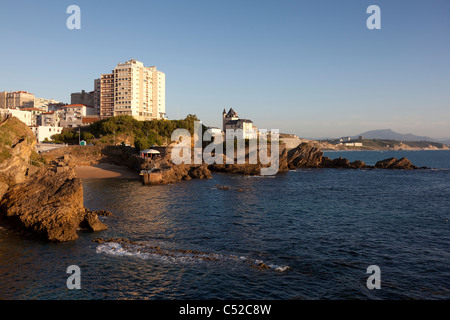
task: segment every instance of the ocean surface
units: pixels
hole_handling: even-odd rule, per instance
[[[411,151],[377,152],[325,152],[331,158],[343,157],[372,164],[384,158],[405,156],[418,166],[426,166],[432,169],[410,171],[325,169],[296,170],[270,177],[249,177],[216,173],[211,180],[193,180],[165,186],[143,186],[139,180],[115,179],[89,179],[83,181],[85,206],[92,210],[105,209],[113,213],[113,217],[100,217],[110,229],[96,233],[81,233],[78,241],[67,243],[50,243],[22,236],[0,228],[0,299],[365,299],[450,299],[450,151]],[[81,290],[69,290],[65,284],[69,275],[66,271],[69,265],[77,265],[81,271]],[[381,289],[367,289],[367,267],[377,265],[381,271]],[[121,237],[135,242],[132,246],[117,242],[102,243],[92,242],[98,237],[106,238]],[[216,185],[229,186],[227,191]]]

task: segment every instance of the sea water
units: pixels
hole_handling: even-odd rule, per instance
[[[0,228],[0,299],[450,299],[450,151],[412,151],[372,152],[326,152],[330,158],[344,157],[352,160],[362,160],[369,164],[394,156],[398,158],[405,156],[416,165],[431,167],[427,170],[335,169],[298,169],[274,176],[261,177],[221,174],[213,174],[213,179],[184,181],[173,185],[143,186],[139,180],[115,179],[101,179],[83,180],[85,206],[92,210],[104,209],[113,213],[113,217],[100,217],[109,230],[96,233],[80,233],[77,241],[65,243],[49,243]],[[69,275],[66,271],[69,265],[77,265],[81,271],[81,290],[68,290],[66,284]],[[367,286],[367,267],[377,265],[381,271],[381,290],[370,290]],[[92,241],[97,238],[128,238],[133,244],[118,241],[100,243]],[[216,185],[230,186],[226,190]]]

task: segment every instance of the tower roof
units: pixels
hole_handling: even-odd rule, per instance
[[[229,112],[227,113],[227,117],[230,117],[237,116],[237,113],[232,109],[234,108],[230,108]]]

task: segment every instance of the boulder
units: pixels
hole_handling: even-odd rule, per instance
[[[183,163],[176,165],[174,164],[168,165],[164,168],[160,169],[156,172],[148,173],[150,174],[144,174],[143,183],[151,185],[160,184],[167,184],[179,182],[183,180],[198,179],[208,179],[212,178],[211,172],[206,164],[198,165],[188,165]]]
[[[315,147],[311,144],[304,142],[299,145],[295,148],[288,151],[287,154],[287,162],[289,169],[300,168],[318,168],[322,162],[323,152],[319,149]]]
[[[48,240],[53,241],[69,241],[78,239],[77,229],[82,228],[86,228],[92,231],[102,230],[106,228],[98,219],[97,214],[86,211],[83,205],[83,190],[80,178],[75,178],[73,171],[67,171],[58,173],[48,170],[42,170],[27,181],[10,187],[0,203],[0,216],[13,227],[23,230],[24,229],[43,236]]]
[[[364,161],[357,160],[355,161],[354,161],[350,163],[350,167],[353,168],[358,169],[368,167],[364,162]]]
[[[203,165],[192,167],[189,169],[188,174],[191,178],[196,179],[211,179],[212,177],[211,173],[207,166],[208,165],[203,164]]]
[[[96,231],[101,231],[107,229],[107,226],[101,222],[98,218],[98,215],[93,212],[86,210],[86,212],[83,219],[80,224],[80,228],[86,229],[86,230],[95,232]]]
[[[70,241],[78,238],[77,231],[81,227],[91,231],[105,230],[106,226],[98,220],[98,214],[85,209],[83,205],[83,191],[81,180],[76,178],[72,167],[68,165],[71,157],[65,154],[61,165],[53,170],[48,167],[35,166],[36,161],[31,160],[38,155],[35,153],[36,138],[30,128],[15,117],[9,117],[0,123],[0,219],[4,225],[23,231],[29,231],[43,236],[50,241]]]
[[[400,159],[394,158],[390,158],[379,161],[375,164],[375,168],[388,169],[406,169],[404,170],[418,169],[418,167],[412,164],[411,161],[404,157]]]

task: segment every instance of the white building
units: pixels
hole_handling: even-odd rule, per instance
[[[51,136],[61,133],[63,128],[62,127],[44,126],[35,126],[31,128],[36,137],[39,142],[42,142],[47,139],[47,140],[52,141]]]
[[[48,112],[43,112],[40,116],[40,118],[39,125],[44,126],[48,126],[59,127],[60,125],[60,118],[62,114],[62,112],[58,111],[50,111]]]
[[[232,139],[236,136],[239,139],[256,139],[258,136],[257,127],[253,125],[253,121],[246,119],[240,119],[235,111],[231,107],[227,114],[224,108],[223,115],[223,130],[225,133],[225,139]]]
[[[102,74],[100,82],[100,114],[101,118],[123,115],[129,115],[139,120],[163,119],[165,116],[165,74],[157,70],[155,66],[149,67],[145,67],[142,62],[132,59],[124,63],[120,63],[116,66],[111,74]]]
[[[363,145],[363,143],[361,142],[351,142],[347,143],[343,143],[343,145],[347,146],[362,147]]]
[[[39,124],[40,115],[45,111],[42,110],[34,107],[30,108],[26,107],[28,108],[21,108],[21,111],[27,111],[31,113],[31,126],[35,126]]]
[[[17,109],[0,109],[0,114],[1,112],[2,117],[7,115],[16,117],[28,126],[34,125],[33,124],[33,117],[32,112],[28,111],[24,111]]]
[[[69,105],[63,106],[60,110],[60,120],[59,125],[62,127],[78,127],[83,125],[83,118],[87,116],[95,116],[96,114],[95,108],[92,106],[88,106],[80,104]]]
[[[62,102],[53,99],[49,99],[39,98],[35,97],[34,102],[34,107],[40,109],[45,112],[48,111],[48,105],[53,104],[57,104]]]

